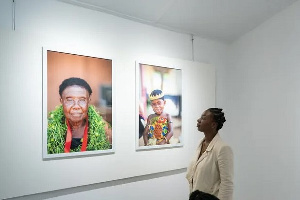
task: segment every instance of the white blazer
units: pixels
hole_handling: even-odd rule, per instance
[[[186,177],[189,183],[190,187],[190,192],[197,190],[212,194],[217,197],[221,200],[232,200],[233,192],[233,153],[231,147],[224,143],[218,133],[212,140],[206,150],[198,160],[201,149],[202,143],[204,139],[201,141],[196,153],[191,162],[188,168]]]

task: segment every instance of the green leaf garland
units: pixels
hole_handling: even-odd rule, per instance
[[[65,118],[62,105],[60,105],[54,110],[49,113],[48,123],[47,136],[47,146],[48,154],[55,154],[64,153],[65,139],[66,137],[67,127]],[[111,145],[108,140],[105,133],[105,129],[106,123],[101,116],[96,110],[94,106],[90,105],[88,109],[88,117],[89,123],[88,140],[87,151],[111,149]],[[71,150],[71,152],[80,152],[81,148],[81,144],[75,149]]]

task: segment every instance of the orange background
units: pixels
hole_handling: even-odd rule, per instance
[[[89,103],[95,105],[98,110],[107,121],[111,123],[111,108],[106,107],[101,105],[100,100],[101,99],[100,88],[102,85],[107,86],[112,86],[112,60],[92,57],[71,54],[52,51],[47,50],[47,55],[47,113],[54,109],[58,105],[60,105],[59,86],[63,80],[72,77],[77,77],[86,80],[92,89],[91,102]]]

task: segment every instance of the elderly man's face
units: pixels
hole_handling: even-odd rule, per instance
[[[88,91],[85,88],[75,85],[71,86],[68,86],[62,93],[61,104],[62,102],[63,108],[63,109],[66,119],[70,121],[70,122],[77,123],[82,121],[87,117],[88,107],[88,106],[90,99]]]

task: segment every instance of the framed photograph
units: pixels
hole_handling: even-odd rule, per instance
[[[113,87],[112,78],[113,72],[111,59],[90,56],[55,50],[47,48],[43,48],[43,158],[53,158],[108,153],[113,152]]]
[[[151,149],[169,147],[182,146],[182,70],[177,68],[173,68],[169,66],[161,66],[138,62],[136,64],[136,98],[137,96],[136,105],[137,109],[136,116],[137,116],[136,123],[136,146],[138,150],[145,149]]]

